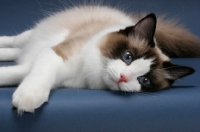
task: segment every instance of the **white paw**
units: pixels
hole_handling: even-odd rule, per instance
[[[48,101],[49,91],[47,90],[42,89],[42,87],[38,88],[31,88],[34,86],[28,87],[29,86],[25,87],[19,87],[15,92],[13,95],[13,99],[12,102],[13,106],[17,108],[17,111],[20,115],[21,114],[24,112],[29,112],[34,113],[34,110],[42,105],[43,103]]]

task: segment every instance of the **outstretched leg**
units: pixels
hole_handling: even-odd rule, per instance
[[[31,35],[32,35],[33,30],[32,32],[32,30],[27,30],[29,31],[26,31],[16,36],[1,36],[0,39],[0,48],[21,48],[26,44],[27,40],[29,40]]]
[[[32,30],[27,30],[29,31],[26,31],[16,36],[1,36],[0,39],[0,61],[11,61],[16,60],[20,53],[22,48],[24,47],[30,38],[31,34],[32,34]]]
[[[4,67],[0,67],[0,86],[10,86],[19,84],[23,79],[28,72],[29,70],[30,65],[29,64],[26,64],[22,65],[10,66]]]
[[[41,106],[44,102],[48,101],[49,94],[51,89],[58,85],[62,78],[64,64],[63,60],[50,48],[46,48],[41,54],[40,53],[33,64],[31,69],[29,73],[25,78],[21,84],[19,86],[13,95],[13,105],[18,108],[18,113],[21,113],[25,111],[28,112],[34,112],[35,109]]]
[[[11,61],[16,60],[19,55],[21,51],[21,49],[17,48],[0,48],[0,61]]]

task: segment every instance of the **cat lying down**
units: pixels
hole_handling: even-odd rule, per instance
[[[19,85],[13,95],[13,106],[17,108],[18,113],[29,112],[33,112],[45,102],[47,102],[51,90],[60,87],[99,89],[107,89],[116,91],[137,92],[157,90],[169,87],[178,79],[194,73],[194,69],[189,67],[172,64],[169,57],[200,57],[200,43],[199,39],[187,31],[171,21],[165,21],[160,18],[156,18],[155,14],[150,14],[141,19],[135,17],[114,8],[102,6],[80,6],[55,13],[39,22],[35,27],[16,36],[9,37],[5,36],[0,37],[0,61],[11,60],[15,60],[18,65],[5,67],[0,67],[0,86]]]

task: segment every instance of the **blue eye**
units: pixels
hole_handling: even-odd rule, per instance
[[[151,83],[149,78],[142,76],[137,78],[139,79],[138,80],[140,84],[145,85],[149,85]]]
[[[133,54],[129,51],[125,51],[125,53],[123,55],[123,61],[128,64],[132,64],[131,63],[133,60]]]

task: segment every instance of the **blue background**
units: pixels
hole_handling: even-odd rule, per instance
[[[65,8],[70,6],[77,5],[77,3],[84,3],[77,0],[69,0],[71,1],[63,0],[0,0],[0,35],[14,35],[28,29],[41,19],[44,18],[46,12],[58,11]],[[108,5],[115,6],[125,10],[128,12],[153,12],[157,14],[166,14],[168,18],[173,18],[178,19],[182,23],[195,34],[200,37],[200,25],[199,27],[200,19],[200,0],[143,0],[108,0],[104,0],[103,4]],[[96,3],[89,0],[83,0],[87,3]],[[95,0],[99,3],[98,0]]]
[[[200,59],[173,59],[173,62],[194,67],[197,71],[192,75],[180,80],[171,88],[160,91],[148,93],[132,93],[116,92],[101,90],[73,89],[61,89],[53,91],[50,96],[49,101],[37,110],[35,114],[30,114],[26,113],[22,116],[18,116],[12,109],[11,100],[12,102],[12,95],[16,87],[0,87],[0,131],[4,132],[30,132],[34,131],[57,132],[61,131],[68,132],[134,132],[194,132],[200,131],[200,63]],[[34,24],[44,17],[47,12],[58,11],[65,7],[69,7],[75,5],[72,3],[84,3],[76,0],[65,1],[61,0],[0,0],[0,36],[5,35],[15,35],[24,31],[34,26]],[[116,6],[129,12],[153,12],[157,14],[166,14],[168,18],[173,18],[177,19],[200,38],[200,0],[168,0],[164,1],[160,0],[111,0],[103,2],[106,5]],[[0,62],[0,66],[7,65],[12,65],[12,62]]]

